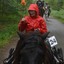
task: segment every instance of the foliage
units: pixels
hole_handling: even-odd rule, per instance
[[[56,18],[57,18],[64,23],[64,10],[62,8],[60,11],[54,10],[53,9],[51,15],[52,15]]]
[[[64,0],[45,0],[45,2],[48,2],[53,9],[57,10],[64,9]]]
[[[2,47],[8,43],[9,43],[9,41],[16,33],[18,29],[17,26],[18,28],[18,23],[21,17],[25,16],[27,13],[27,9],[29,5],[32,1],[30,0],[27,1],[26,4],[27,2],[26,6],[22,6],[20,2],[22,1],[20,0],[0,0],[0,47]]]
[[[1,20],[0,25],[0,47],[3,47],[3,45],[7,44],[12,37],[16,34],[18,27],[17,29],[18,26],[17,25],[20,18],[18,15],[18,17],[14,15],[7,15],[9,16],[5,15],[2,17],[7,19],[6,20],[4,19]]]
[[[31,0],[28,0],[26,6],[22,6],[20,1],[22,0],[0,0],[0,13],[5,14],[14,14],[12,13],[17,14],[18,14],[19,10],[20,11],[22,12],[27,10],[27,8],[31,2]]]

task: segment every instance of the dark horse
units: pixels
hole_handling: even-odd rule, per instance
[[[11,49],[10,50],[8,58],[5,59],[3,63],[5,64],[64,64],[64,63],[63,61],[62,63],[60,58],[57,57],[61,57],[59,56],[58,56],[56,48],[54,46],[55,50],[54,52],[53,52],[50,47],[50,46],[46,44],[49,44],[45,41],[47,40],[46,37],[48,36],[49,32],[48,32],[44,34],[40,34],[39,31],[33,31],[35,32],[24,33],[18,32],[18,34],[20,38],[17,45],[15,51],[13,48]],[[60,60],[60,62],[59,63],[55,61],[57,61],[58,60],[59,62],[59,58]],[[54,53],[55,52],[57,53]]]
[[[15,60],[13,64],[43,64],[41,63],[48,64],[53,64],[49,61],[51,61],[50,55],[47,54],[49,54],[46,49],[46,44],[45,46],[44,41],[48,35],[48,33],[43,34],[43,35],[36,31],[37,32],[32,32],[25,34],[24,34],[20,32],[18,33],[20,37],[20,40],[18,42],[14,55]],[[47,56],[49,57],[44,57]]]

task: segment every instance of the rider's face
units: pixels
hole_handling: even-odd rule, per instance
[[[35,17],[36,15],[36,11],[33,10],[29,10],[29,13],[31,17]]]

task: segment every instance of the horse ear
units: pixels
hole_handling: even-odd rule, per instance
[[[23,39],[24,41],[24,33],[19,31],[17,33],[22,41]]]
[[[42,38],[44,41],[50,32],[45,32],[47,33],[42,34]]]

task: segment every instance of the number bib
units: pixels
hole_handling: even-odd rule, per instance
[[[51,36],[53,37],[48,38],[48,40],[50,44],[51,47],[53,47],[57,45],[58,44],[56,39],[55,36]]]

